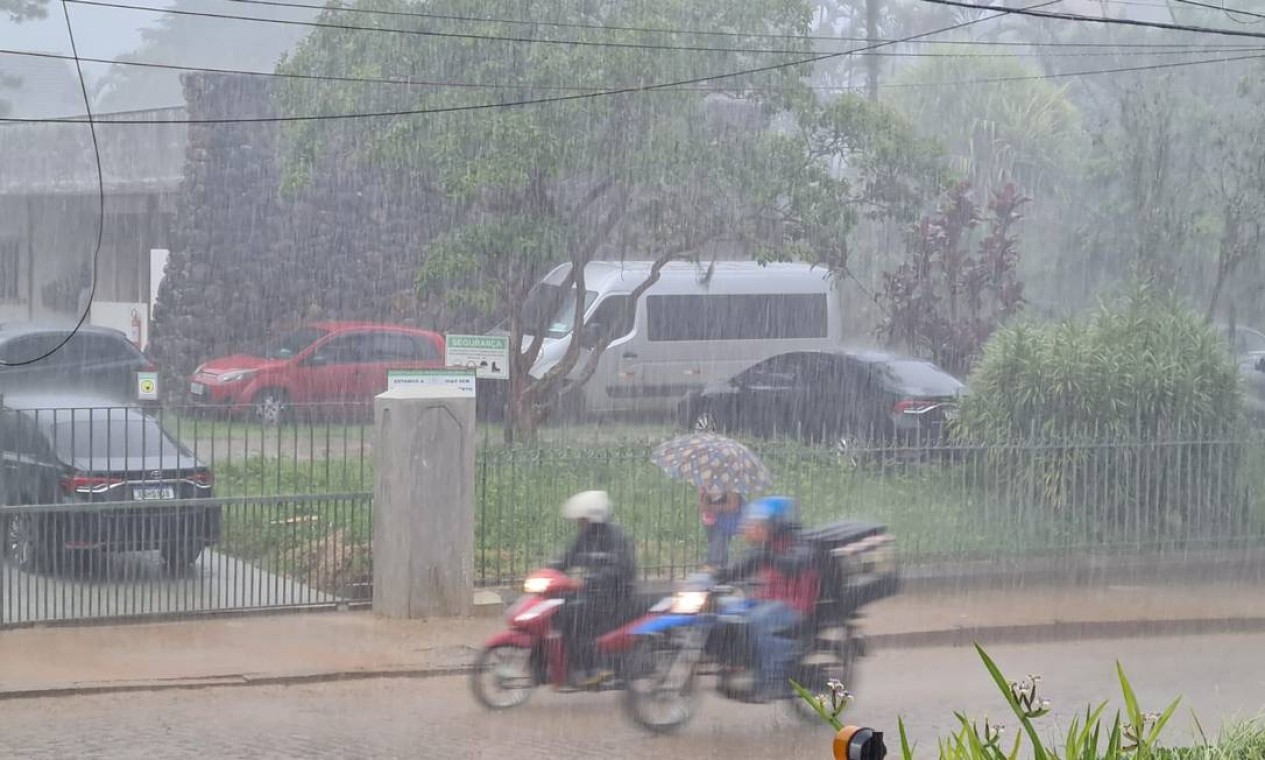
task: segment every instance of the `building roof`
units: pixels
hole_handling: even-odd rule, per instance
[[[0,125],[0,196],[92,194],[97,191],[97,176],[90,129],[83,123],[13,123]],[[96,127],[106,193],[129,193],[174,190],[180,183],[184,170],[187,124],[124,125],[110,126],[102,124]],[[146,119],[183,119],[187,111],[181,107],[98,116],[99,121],[108,122],[111,118]]]

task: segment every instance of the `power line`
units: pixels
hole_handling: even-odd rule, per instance
[[[866,37],[782,34],[692,29],[682,28],[611,25],[594,23],[566,22],[446,14],[418,11],[385,10],[345,6],[321,6],[289,0],[226,0],[236,4],[299,9],[388,17],[413,18],[472,23],[489,23],[521,26],[620,32],[721,37],[726,38],[799,40],[833,42],[894,42],[890,39],[872,40]],[[906,40],[923,44],[1011,46],[1052,47],[1118,47],[1127,48],[1178,47],[1181,43],[1045,42],[1010,42],[1000,41],[981,43],[966,41],[926,41]],[[1129,0],[1107,0],[1111,2],[1144,5],[1155,8],[1164,8],[1158,4],[1133,3]]]
[[[130,10],[160,14],[294,26],[345,31],[364,31],[388,34],[492,42],[572,46],[579,47],[615,48],[675,51],[758,54],[791,55],[802,55],[808,51],[800,49],[709,47],[648,43],[520,37],[386,27],[349,25],[318,21],[304,21],[292,19],[275,19],[200,11],[153,7],[95,0],[63,0],[78,5]]]
[[[651,43],[542,38],[507,36],[343,24],[320,21],[304,21],[292,19],[277,19],[222,13],[155,7],[97,0],[65,0],[76,5],[137,11],[158,14],[347,31],[360,31],[425,37],[522,44],[537,44],[588,47],[719,53],[801,55],[809,51],[799,49],[771,48],[713,47]],[[1111,43],[988,43],[1001,46],[1125,47]],[[864,38],[798,37],[789,35],[782,38],[809,41],[870,41]],[[334,11],[347,11],[412,16],[421,14],[396,11],[371,11],[367,9],[329,8]],[[316,9],[312,6],[276,0],[249,0],[261,4]],[[879,41],[885,44],[915,41],[906,38]],[[981,44],[961,41],[936,41],[936,44]],[[1154,43],[1155,47],[1175,48],[1181,45]],[[966,6],[983,10],[995,10],[973,5]],[[587,25],[583,28],[604,28],[599,25]],[[849,55],[855,51],[834,51]],[[229,0],[244,4],[247,0]],[[623,27],[603,27],[609,29],[619,29]],[[1010,12],[1009,8],[996,10]]]
[[[981,85],[1075,78],[1108,74],[1140,72],[1209,64],[1240,62],[1265,59],[1265,51],[1247,55],[1103,69],[945,81],[890,83],[886,87],[899,89]],[[442,87],[529,89],[585,92],[590,95],[600,95],[608,91],[595,87],[571,86],[504,85],[454,82],[410,82],[401,80],[348,77],[331,77],[319,75],[296,75],[245,70],[174,67],[179,70],[196,72],[267,77],[312,79],[345,82],[424,85]],[[234,119],[216,120],[116,120],[97,117],[95,123],[111,125],[237,123],[246,121],[312,120],[320,117],[273,118],[249,120]],[[0,122],[35,123],[83,123],[82,119],[67,118],[0,118]],[[850,92],[865,89],[860,85],[846,85],[836,86],[822,85],[811,88],[819,91],[838,92]],[[723,92],[721,88],[662,88],[658,91]],[[427,111],[406,112],[410,114],[443,112],[454,109],[434,109]],[[344,118],[369,117],[379,114],[350,114]],[[35,54],[41,57],[63,58],[56,54]],[[481,104],[470,108],[494,107],[499,104]],[[780,89],[773,86],[755,88],[762,91]],[[162,68],[170,68],[165,65],[153,64]],[[0,55],[10,52],[0,49]]]
[[[99,261],[103,243],[105,219],[105,201],[104,176],[100,149],[85,77],[78,59],[77,45],[68,7],[63,0],[62,5],[67,31],[72,52],[76,60],[76,69],[84,102],[87,121],[91,136],[97,180],[98,215],[95,244],[91,258],[91,279],[88,300],[75,326],[60,342],[43,354],[30,359],[12,362],[0,360],[0,366],[12,367],[27,366],[48,358],[66,346],[69,342],[83,327],[90,313],[97,289]]]
[[[388,118],[509,108],[565,102],[670,89],[797,67],[956,30],[998,17],[1002,14],[993,14],[892,41],[881,42],[852,50],[821,54],[798,60],[669,82],[623,87],[589,93],[495,103],[473,104],[422,109],[300,116],[255,117],[250,118],[110,120],[102,123],[115,124],[204,124],[279,123],[313,121],[329,121],[371,118]],[[71,118],[57,119],[2,117],[0,121],[19,123],[81,123],[83,119]],[[1047,0],[1033,7],[1047,6],[1060,0]]]
[[[143,69],[258,77],[295,80],[437,88],[527,90],[571,92],[594,92],[609,89],[610,85],[569,85],[486,83],[437,80],[417,80],[404,76],[370,77],[275,72],[213,67],[202,67],[152,62],[79,57],[80,62],[143,68]],[[942,82],[914,83],[892,83],[891,87],[966,85],[1059,78],[1097,74],[1149,70],[1149,69],[1255,59],[1265,54],[1265,47],[1226,48],[1216,52],[1261,54],[1119,68],[1090,71],[1027,75]],[[75,61],[73,55],[5,49],[0,49],[0,55]],[[852,86],[804,85],[810,89],[827,92],[851,91],[860,88]],[[690,91],[721,92],[718,88],[678,88],[670,91]],[[1161,51],[1165,54],[1196,55],[1197,51]],[[1076,57],[1113,55],[1107,53],[1081,54]],[[963,54],[944,54],[944,57],[976,57]],[[98,122],[119,123],[98,118]],[[923,54],[927,57],[941,57],[936,54]],[[1015,57],[1008,54],[994,54],[1003,57]],[[1143,53],[1142,55],[1156,55],[1160,53]],[[1060,54],[1069,57],[1076,54]]]
[[[1250,23],[1248,22],[1241,22],[1233,18],[1231,14],[1235,14],[1253,17],[1259,19],[1265,19],[1265,14],[1258,13],[1244,10],[1228,8],[1224,5],[1218,6],[1210,3],[1200,2],[1196,0],[1178,0],[1178,2],[1189,5],[1220,11],[1226,14],[1229,19],[1238,23]]]
[[[1152,22],[1129,19],[1083,16],[1075,14],[1041,11],[1030,8],[1011,8],[983,6],[960,0],[922,0],[927,3],[1012,15],[1019,15],[1050,19],[1151,28],[1258,39],[1265,39],[1265,32],[1256,32],[1160,22]]]
[[[416,79],[407,75],[395,75],[375,77],[313,74],[196,66],[124,59],[108,59],[79,56],[78,61],[85,63],[168,71],[268,77],[286,79],[422,87],[442,87],[449,88],[578,91],[588,92],[605,89],[609,86],[486,83],[440,80]],[[890,53],[872,52],[860,54],[896,57],[968,59],[977,58],[998,58],[1021,59],[1017,53]],[[1265,47],[1223,47],[1212,51],[1194,50],[1165,50],[1150,52],[1133,52],[1129,56],[1193,56],[1206,52],[1229,53],[1265,52]],[[0,48],[0,55],[53,60],[75,61],[75,57],[65,54]],[[1080,52],[1076,53],[1050,53],[1046,57],[1116,57],[1121,54],[1114,52]],[[811,89],[825,90],[838,89],[827,86],[810,86]]]

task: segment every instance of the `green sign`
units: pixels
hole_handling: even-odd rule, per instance
[[[478,378],[505,380],[509,379],[509,336],[470,335],[450,334],[446,336],[446,351],[445,362],[448,367],[473,369]]]

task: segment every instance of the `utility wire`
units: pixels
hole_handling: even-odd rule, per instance
[[[291,116],[206,119],[159,119],[109,120],[100,123],[119,124],[213,124],[280,123],[314,121],[329,121],[374,118],[388,118],[509,108],[574,101],[676,88],[797,67],[880,48],[914,39],[919,39],[952,31],[997,18],[1003,14],[993,14],[892,41],[881,42],[850,50],[821,54],[797,60],[674,81],[624,87],[579,94],[503,102],[389,111]],[[81,123],[81,118],[46,119],[3,117],[0,121],[20,123]],[[1060,0],[1047,0],[1033,7],[1048,6]]]
[[[91,136],[97,181],[97,199],[98,213],[95,242],[91,258],[91,279],[88,300],[73,329],[56,345],[41,355],[21,361],[8,361],[0,360],[0,366],[11,367],[28,366],[48,358],[63,348],[82,328],[89,316],[97,288],[99,261],[103,243],[105,219],[105,202],[104,179],[100,149],[87,86],[81,63],[78,59],[77,45],[68,7],[64,0],[62,6],[68,35],[72,52],[76,61],[76,69],[85,106],[86,120]]]
[[[610,87],[604,86],[487,83],[431,80],[415,80],[405,77],[365,77],[309,74],[191,66],[134,61],[119,61],[81,57],[82,62],[138,67],[146,69],[311,81],[444,88],[530,90],[572,92],[600,92]],[[886,86],[899,88],[939,87],[1067,78],[1250,60],[1265,58],[1265,46],[1224,50],[1219,52],[1240,52],[1246,55],[1105,69],[934,82],[891,83]],[[0,49],[0,54],[58,60],[75,60],[73,56],[61,54]],[[864,89],[863,85],[805,85],[814,90],[826,92],[843,92]],[[682,88],[662,91],[686,91],[723,92],[722,88],[708,87]],[[1195,51],[1167,51],[1184,55],[1196,55]],[[121,123],[110,119],[98,118],[97,123]]]
[[[809,51],[802,49],[711,47],[649,43],[522,37],[371,26],[361,26],[318,21],[305,21],[293,19],[276,19],[201,11],[153,7],[95,0],[62,0],[76,5],[132,10],[159,14],[282,25],[345,31],[363,31],[425,37],[508,43],[517,43],[582,47],[640,49],[650,50],[787,55],[802,55]]]
[[[433,13],[429,12],[374,9],[348,6],[316,5],[288,0],[226,0],[241,5],[287,8],[388,17],[413,18],[474,23],[486,23],[569,29],[719,37],[726,38],[800,40],[834,42],[881,42],[896,41],[887,39],[873,40],[866,37],[780,34],[659,27],[626,26],[591,23],[546,21],[497,17],[486,17]],[[927,40],[923,41],[909,40],[921,44],[1012,46],[1053,47],[1136,47],[1140,48],[1180,46],[1180,43],[1040,42],[984,42]],[[1111,2],[1129,2],[1129,0],[1107,0]],[[1145,4],[1149,7],[1160,8],[1165,6]]]
[[[985,6],[959,0],[922,0],[928,3],[1012,15],[1018,15],[1060,20],[1140,27],[1258,39],[1265,39],[1265,32],[1253,32],[1249,31],[1160,22],[1152,22],[1130,19],[1085,16],[1076,14],[1041,11],[1030,8],[1012,8]]]
[[[1233,18],[1232,14],[1247,16],[1256,18],[1261,20],[1265,20],[1265,14],[1258,13],[1244,10],[1229,8],[1224,5],[1216,5],[1196,0],[1179,0],[1177,1],[1188,5],[1220,11],[1226,14],[1229,19],[1238,23],[1260,23],[1258,22],[1242,22]]]
[[[534,44],[643,50],[782,55],[802,55],[810,51],[800,49],[699,46],[655,43],[543,38],[495,35],[345,24],[313,20],[279,19],[204,11],[163,8],[102,0],[64,0],[82,6],[129,10],[157,14],[347,31],[361,31],[424,37],[521,44]],[[412,16],[422,14],[343,8],[328,8],[333,11],[350,11]],[[867,41],[866,39],[817,37],[804,36],[789,39],[824,41]],[[913,41],[905,38],[879,41],[885,44]],[[288,3],[283,7],[315,8],[301,3]],[[964,7],[1011,12],[1010,9],[992,9],[969,4]],[[266,0],[268,5],[285,3],[285,0]],[[1080,43],[1065,43],[1069,47],[1081,47]],[[850,55],[856,51],[834,51]],[[938,44],[979,44],[966,42]],[[240,4],[248,0],[229,0]],[[263,4],[265,0],[249,0]],[[608,29],[622,29],[622,27],[604,27]],[[1179,47],[1175,43],[1163,47]],[[1030,43],[1012,43],[1017,46]]]

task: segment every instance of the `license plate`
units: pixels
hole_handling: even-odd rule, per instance
[[[134,489],[134,499],[139,501],[152,500],[171,500],[175,498],[175,488],[172,486],[163,486],[159,487],[138,487]]]
[[[204,395],[206,392],[206,388],[203,384],[194,382],[195,383],[191,383],[190,389],[192,394],[197,395]]]

